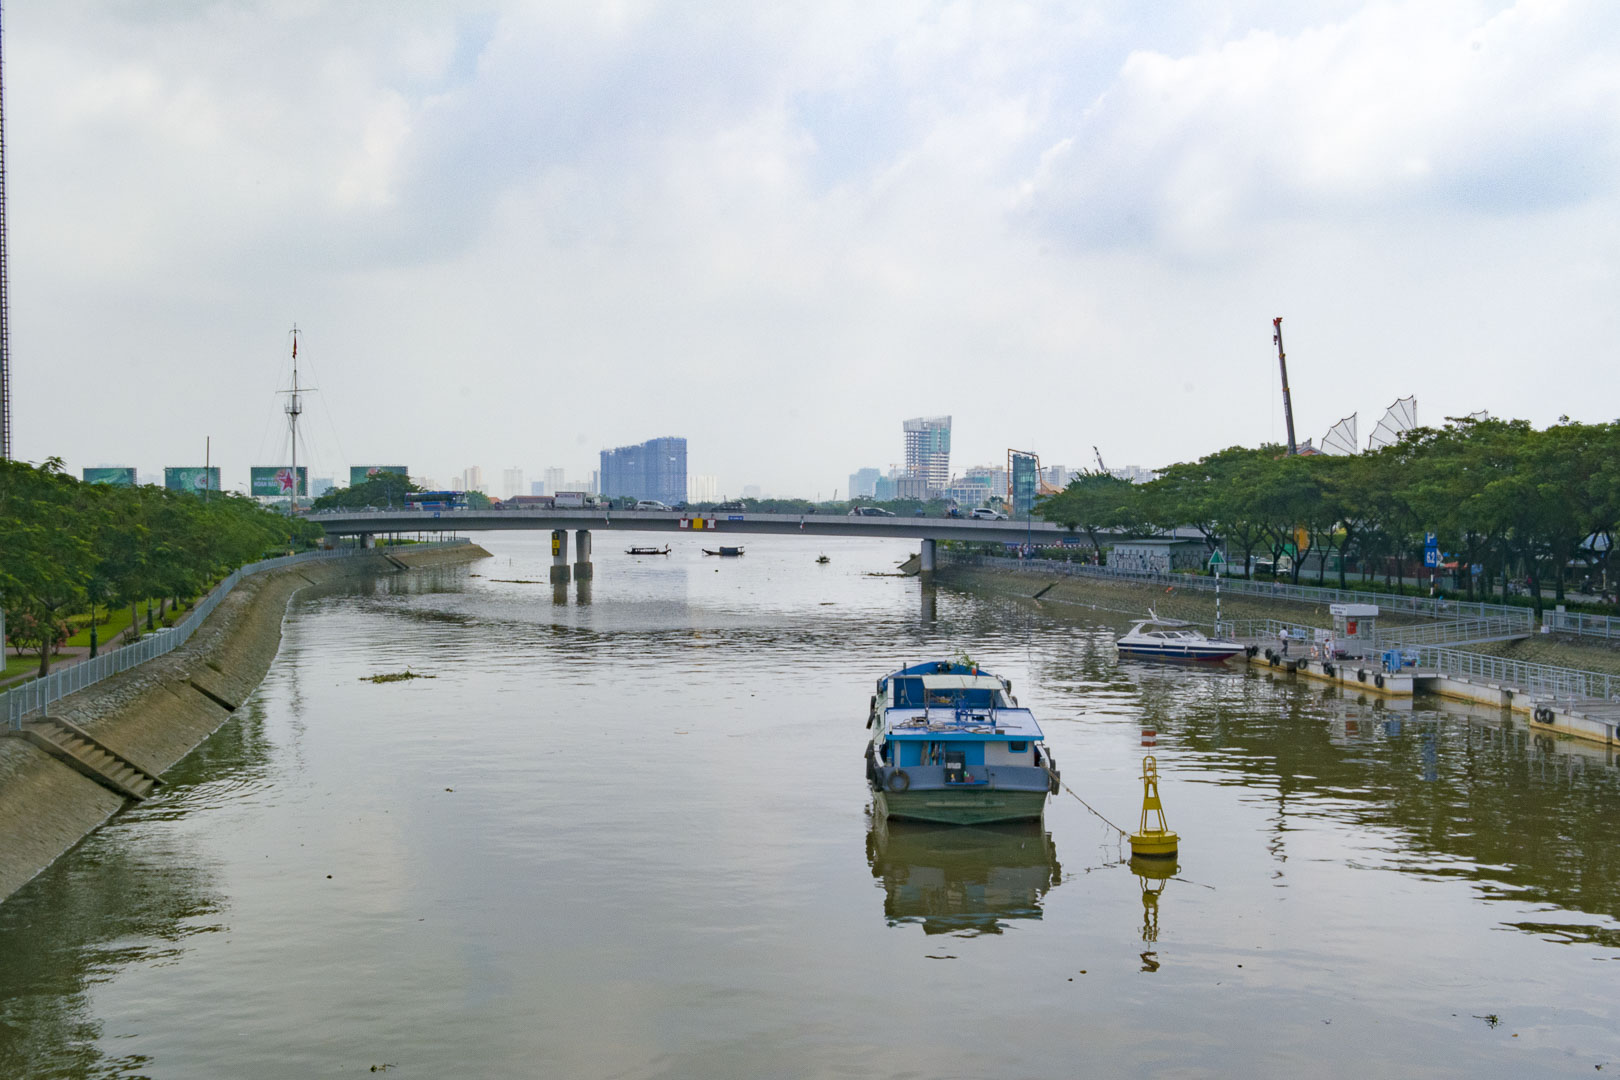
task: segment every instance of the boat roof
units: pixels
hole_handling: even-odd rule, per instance
[[[1193,626],[1193,624],[1185,620],[1163,619],[1156,616],[1135,620],[1135,628],[1140,628],[1146,626],[1157,626],[1173,628]]]
[[[970,689],[1003,690],[1003,685],[1000,679],[994,676],[986,675],[926,674],[921,676],[924,689]]]
[[[952,683],[939,683],[937,688],[973,688],[998,689],[1004,686],[1003,680],[991,673],[983,670],[976,664],[964,664],[956,661],[938,660],[913,664],[891,672],[878,681],[879,691],[884,690],[889,679],[901,677],[940,676],[965,676],[987,679],[992,681],[976,685]]]
[[[977,709],[961,713],[949,707],[935,707],[926,711],[921,708],[896,708],[885,711],[885,727],[888,738],[939,741],[1018,741],[1041,740],[1044,736],[1031,711],[1024,708],[998,708],[992,711]]]

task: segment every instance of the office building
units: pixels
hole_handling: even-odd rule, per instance
[[[481,467],[475,465],[467,467],[460,479],[460,487],[456,490],[475,491],[487,494],[485,486]]]
[[[613,498],[628,497],[658,501],[670,504],[685,501],[687,489],[687,446],[685,437],[661,437],[639,444],[600,451],[600,494]]]
[[[555,495],[558,491],[567,490],[575,490],[567,487],[565,472],[563,468],[549,467],[543,471],[544,481],[544,490],[534,494],[550,494]]]
[[[514,467],[503,470],[502,499],[510,499],[523,493],[524,474],[521,468]]]
[[[877,483],[882,477],[881,470],[874,468],[862,468],[849,475],[848,497],[852,499],[859,498],[871,498],[875,496]]]
[[[942,491],[950,480],[949,456],[950,452],[951,416],[942,417],[916,418],[904,421],[905,459],[907,475],[922,481],[929,490]]]

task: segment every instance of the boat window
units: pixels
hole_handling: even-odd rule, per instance
[[[1011,753],[1022,753],[1027,752],[1028,745],[1026,741],[1012,741],[1008,744],[1008,748]]]
[[[895,690],[895,703],[898,708],[924,708],[924,690],[921,678],[900,678],[894,680]]]

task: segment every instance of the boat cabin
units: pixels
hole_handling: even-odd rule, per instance
[[[982,782],[984,766],[1037,765],[1039,760],[1038,742],[1044,738],[1029,709],[1019,708],[1006,680],[959,665],[940,663],[922,664],[893,673],[878,682],[877,707],[883,715],[877,742],[886,763],[903,768],[940,766],[949,785]]]

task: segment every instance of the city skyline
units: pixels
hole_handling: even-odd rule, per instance
[[[292,325],[297,323],[305,409],[299,463],[336,478],[353,462],[403,460],[426,476],[559,466],[580,478],[600,451],[673,427],[694,435],[693,469],[732,495],[745,486],[813,494],[845,487],[852,469],[892,463],[894,418],[951,414],[955,462],[996,462],[1013,446],[1055,461],[1129,461],[1146,469],[1284,437],[1271,319],[1286,317],[1294,414],[1301,440],[1415,394],[1428,421],[1480,411],[1537,424],[1613,418],[1612,394],[1572,394],[1620,331],[1612,296],[1620,271],[1620,8],[1584,0],[1219,3],[1159,10],[1118,2],[885,9],[635,6],[482,2],[477,7],[84,3],[10,7],[5,22],[14,445],[20,459],[161,468],[215,463],[236,487],[256,464],[280,461]]]

